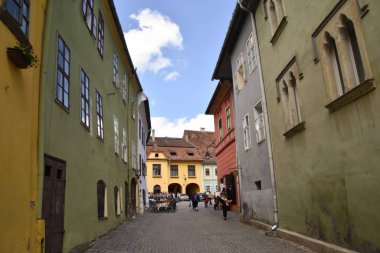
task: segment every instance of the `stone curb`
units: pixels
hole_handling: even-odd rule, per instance
[[[296,243],[305,247],[313,251],[320,253],[358,253],[360,252],[350,250],[336,245],[319,240],[309,237],[303,235],[298,233],[282,229],[278,229],[272,233],[270,225],[257,221],[251,219],[250,224],[257,228],[265,231],[267,235],[271,235],[276,236],[276,235],[281,238]]]

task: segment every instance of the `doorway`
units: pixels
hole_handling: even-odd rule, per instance
[[[43,190],[42,213],[42,217],[45,221],[45,242],[46,252],[53,253],[61,253],[63,247],[64,225],[64,213],[65,191],[66,169],[66,162],[62,160],[46,155],[44,156],[44,181]]]

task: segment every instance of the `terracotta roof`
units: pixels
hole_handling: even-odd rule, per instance
[[[203,158],[204,162],[208,162],[212,163],[215,162],[215,145],[214,132],[205,131],[201,131],[185,130],[183,136],[183,138],[189,142],[190,143],[196,146],[200,154]],[[208,156],[205,155],[208,154]],[[208,159],[206,158],[209,157]]]
[[[196,161],[200,162],[204,160],[196,147],[182,138],[160,137],[155,137],[153,142],[153,137],[148,142],[146,150],[147,154],[154,152],[161,152],[165,155],[166,159],[170,159],[173,161]]]

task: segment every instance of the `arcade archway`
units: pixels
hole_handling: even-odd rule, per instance
[[[190,196],[191,195],[196,194],[194,193],[198,193],[200,192],[200,188],[198,184],[192,183],[191,183],[187,185],[186,188],[186,194]]]
[[[182,193],[182,188],[180,184],[176,183],[173,183],[169,185],[168,188],[168,192],[171,193],[177,194],[178,193]]]

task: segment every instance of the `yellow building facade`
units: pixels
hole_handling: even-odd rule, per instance
[[[20,6],[14,3],[18,1],[0,0],[0,113],[1,117],[0,134],[0,252],[14,253],[25,252],[43,252],[44,223],[38,219],[37,178],[37,152],[39,97],[40,70],[39,61],[36,67],[31,60],[17,54],[21,51],[32,57],[41,58],[41,39],[43,31],[45,0],[19,1]],[[13,50],[18,44],[21,48]]]
[[[147,184],[149,193],[156,193],[193,194],[205,191],[202,178],[202,159],[195,147],[181,138],[154,137],[149,140],[147,147]]]

